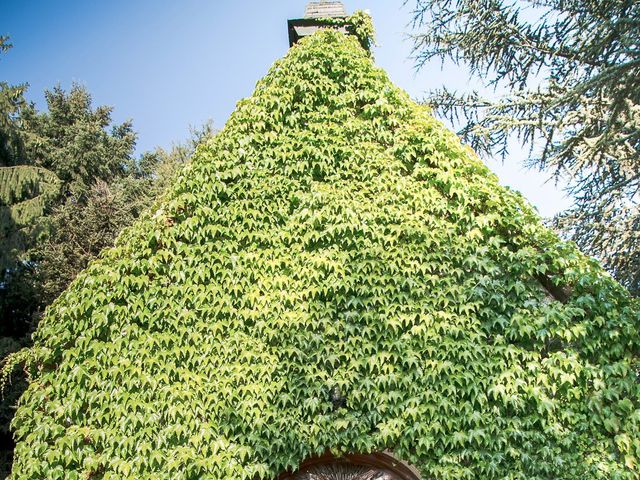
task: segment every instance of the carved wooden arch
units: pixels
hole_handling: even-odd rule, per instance
[[[420,480],[420,476],[417,470],[406,463],[394,457],[391,453],[382,452],[370,454],[350,454],[340,457],[336,457],[328,453],[324,455],[305,460],[295,472],[286,472],[279,475],[278,480]]]

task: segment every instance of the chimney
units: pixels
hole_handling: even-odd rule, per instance
[[[331,19],[346,19],[348,15],[342,2],[336,1],[317,0],[309,2],[305,10],[304,17],[299,19],[292,19],[288,20],[289,43],[291,47],[302,38],[310,35],[322,28],[334,28],[346,34],[348,33],[347,29],[345,25],[332,25],[322,20]]]

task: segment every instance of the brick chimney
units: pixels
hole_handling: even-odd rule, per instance
[[[288,20],[289,43],[291,47],[302,38],[312,34],[321,28],[335,28],[344,33],[348,33],[344,26],[337,26],[333,27],[320,21],[328,18],[343,19],[348,16],[342,2],[338,1],[333,1],[319,0],[317,1],[311,1],[306,7],[304,17],[299,19],[292,19]]]

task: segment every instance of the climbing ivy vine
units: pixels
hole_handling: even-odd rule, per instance
[[[134,479],[270,479],[316,454],[390,450],[415,465],[426,479],[635,479],[640,461],[639,319],[637,303],[594,262],[549,232],[519,194],[502,187],[481,161],[423,107],[415,104],[375,66],[357,38],[327,29],[301,41],[259,82],[252,97],[242,100],[221,133],[200,148],[165,198],[74,281],[71,287],[49,308],[35,335],[35,347],[13,359],[26,362],[32,379],[13,422],[17,443],[13,479]]]
[[[316,19],[316,22],[333,27],[344,27],[349,34],[353,35],[359,40],[360,44],[365,50],[371,54],[371,49],[375,42],[375,28],[371,16],[364,11],[358,10],[348,17],[344,18],[327,17],[327,18]]]

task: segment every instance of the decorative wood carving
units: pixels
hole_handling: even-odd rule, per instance
[[[312,467],[304,471],[293,475],[292,480],[398,480],[390,472],[386,472],[372,467],[357,466],[346,464],[334,463]]]
[[[384,452],[363,455],[359,454],[352,454],[341,457],[336,457],[328,453],[324,455],[308,459],[300,465],[299,469],[294,472],[285,472],[279,476],[277,480],[421,480],[416,469],[394,457],[392,454]]]

